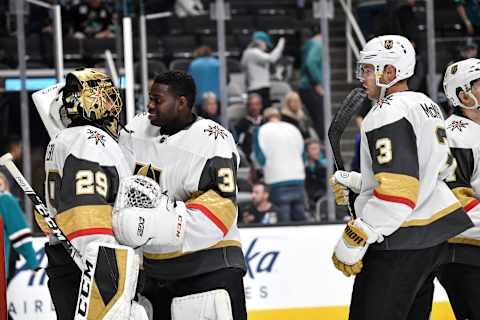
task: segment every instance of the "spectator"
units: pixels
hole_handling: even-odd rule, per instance
[[[7,272],[7,280],[9,277],[9,271],[10,247],[20,254],[26,259],[28,268],[34,270],[38,268],[39,264],[32,243],[30,230],[27,226],[24,215],[16,198],[11,195],[9,191],[9,183],[5,176],[0,172],[0,217],[3,221],[4,225],[5,246],[4,250],[5,254],[5,269]]]
[[[382,34],[396,34],[401,35],[409,39],[414,47],[418,44],[417,37],[418,33],[417,28],[418,24],[416,20],[415,10],[416,0],[387,0],[384,14],[381,15],[382,19],[381,30],[378,31]]]
[[[386,0],[358,0],[356,10],[358,18],[358,23],[364,35],[367,40],[372,38],[377,34],[381,27],[379,21],[385,10]]]
[[[273,224],[277,223],[278,219],[277,214],[278,210],[276,206],[271,203],[269,199],[269,189],[267,185],[263,182],[255,183],[252,189],[252,206],[246,209],[242,214],[242,221],[247,224],[250,223]]]
[[[312,213],[315,209],[315,203],[326,193],[327,183],[327,171],[328,161],[325,155],[321,150],[320,140],[312,139],[306,140],[306,151],[305,170],[306,174],[305,181],[305,187],[309,202],[309,208]]]
[[[204,118],[212,120],[218,123],[220,123],[220,112],[216,95],[212,92],[209,91],[204,93],[200,110],[198,111],[198,115]]]
[[[311,122],[307,115],[303,112],[300,98],[297,92],[291,91],[286,95],[282,106],[281,113],[282,121],[290,123],[296,127],[301,133],[304,139],[310,138],[312,131]],[[313,134],[316,136],[316,133]]]
[[[271,48],[273,46],[270,36],[266,33],[262,31],[258,31],[253,33],[251,44],[248,47],[243,53],[241,60],[242,67],[244,68],[246,74],[247,90],[249,94],[254,93],[259,94],[262,98],[263,107],[266,108],[270,106],[270,64],[276,62],[282,54],[285,44],[285,39],[281,37],[275,48],[269,53],[266,52],[267,48]]]
[[[323,84],[322,57],[322,38],[320,30],[318,27],[314,27],[314,35],[308,40],[306,42],[302,50],[302,56],[301,77],[299,85],[299,93],[302,101],[312,119],[318,137],[323,141],[324,137],[323,108],[323,99],[324,91]]]
[[[262,98],[257,94],[250,94],[247,99],[247,114],[245,118],[241,119],[235,127],[235,130],[238,141],[236,141],[249,161],[251,162],[252,147],[253,135],[254,131],[259,127],[263,120],[261,113],[263,108],[262,103]]]
[[[7,142],[5,150],[2,150],[2,154],[7,152],[12,154],[13,160],[17,167],[21,167],[22,153],[22,144],[21,146],[22,141],[20,137],[16,135],[11,135],[8,142]],[[13,195],[15,197],[19,199],[23,199],[23,194],[21,190],[15,181],[8,172],[6,168],[0,165],[0,173],[3,173],[9,183],[9,190]]]
[[[256,163],[262,167],[266,183],[271,187],[271,200],[278,208],[278,222],[299,221],[303,221],[307,219],[305,213],[305,192],[304,188],[305,172],[302,156],[303,156],[304,143],[300,131],[294,126],[281,120],[280,112],[275,108],[271,107],[264,110],[264,116],[267,122],[258,128],[255,134],[254,142],[255,156]]]
[[[204,93],[210,91],[214,93],[216,97],[220,97],[219,80],[219,62],[217,58],[212,57],[212,51],[210,47],[206,46],[201,46],[192,53],[194,58],[188,68],[188,72],[193,78],[197,87],[196,100],[197,106],[201,106]]]
[[[74,7],[73,7],[71,15],[73,20],[74,32],[74,36],[78,38],[107,38],[113,36],[111,29],[113,24],[111,13],[106,5],[100,0],[86,0]]]
[[[477,0],[453,0],[456,5],[456,9],[458,14],[462,20],[465,26],[467,34],[471,36],[479,33],[480,29],[480,6]]]
[[[176,0],[175,5],[175,12],[178,17],[183,18],[189,16],[195,16],[199,15],[206,14],[201,0]]]

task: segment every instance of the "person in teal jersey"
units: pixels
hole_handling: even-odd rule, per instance
[[[9,184],[7,178],[0,172],[0,217],[3,221],[4,235],[5,268],[7,275],[7,280],[9,276],[8,271],[10,251],[10,247],[14,249],[26,259],[26,264],[29,269],[35,270],[40,267],[32,243],[31,232],[27,225],[24,215],[18,201],[9,191]]]
[[[477,0],[453,0],[456,6],[457,12],[462,20],[465,26],[468,35],[473,35],[479,33],[480,29],[480,6]]]
[[[319,138],[323,141],[324,135],[323,94],[324,96],[323,79],[322,56],[322,39],[320,29],[316,27],[312,30],[313,35],[310,39],[306,41],[302,49],[302,59],[301,76],[299,84],[299,94],[303,104],[307,110],[312,119],[315,130]]]

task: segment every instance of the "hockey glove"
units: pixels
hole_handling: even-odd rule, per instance
[[[332,259],[334,264],[337,269],[343,272],[346,277],[358,274],[361,270],[363,266],[362,260],[370,243],[383,241],[383,236],[375,231],[372,227],[367,224],[360,219],[356,219],[349,222],[335,248]]]
[[[333,176],[329,179],[329,183],[335,195],[335,198],[337,205],[348,205],[348,189],[350,189],[356,193],[360,193],[361,189],[361,174],[354,171],[349,172],[340,170],[335,172]]]
[[[136,248],[136,247],[147,244],[164,245],[178,245],[182,243],[183,239],[186,220],[184,216],[186,212],[185,204],[181,201],[173,202],[166,195],[162,195],[158,206],[154,208],[140,208],[134,207],[117,209],[113,215],[113,229],[116,239],[122,244]]]

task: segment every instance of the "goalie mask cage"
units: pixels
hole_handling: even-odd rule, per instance
[[[7,320],[7,312],[6,289],[6,268],[5,261],[6,263],[5,254],[4,228],[3,220],[0,216],[0,320]]]

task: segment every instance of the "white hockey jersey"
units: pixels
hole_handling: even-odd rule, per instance
[[[465,214],[459,202],[443,180],[447,176],[453,171],[453,158],[449,151],[443,117],[439,107],[424,94],[407,91],[392,94],[374,105],[363,121],[361,133],[361,162],[362,184],[361,192],[355,202],[355,208],[357,215],[386,237],[380,244],[371,245],[371,249],[419,249],[434,246],[462,232],[472,225],[470,220]]]
[[[466,244],[480,246],[480,174],[479,170],[480,152],[480,125],[465,117],[454,114],[449,117],[446,121],[446,129],[451,151],[456,160],[457,167],[454,175],[446,179],[448,184],[462,204],[465,211],[472,220],[474,226],[448,241],[452,243]]]
[[[192,125],[170,136],[160,134],[160,128],[151,125],[145,113],[135,117],[126,127],[132,133],[122,132],[119,143],[135,160],[134,173],[148,175],[158,182],[162,189],[166,191],[171,198],[186,202],[187,218],[183,246],[145,246],[143,263],[145,271],[152,276],[162,279],[178,279],[229,267],[245,268],[237,221],[236,195],[237,191],[236,174],[239,163],[239,158],[232,135],[225,129],[213,121],[204,119],[196,119]]]
[[[45,196],[48,207],[55,218],[57,223],[74,246],[83,254],[86,246],[90,241],[116,242],[113,236],[112,227],[112,208],[117,192],[120,179],[131,174],[130,168],[117,142],[103,130],[93,126],[86,125],[63,129],[52,139],[47,148],[45,159],[46,178],[45,183]],[[37,219],[43,231],[47,231],[41,217]],[[51,238],[50,243],[56,243],[55,239]]]

